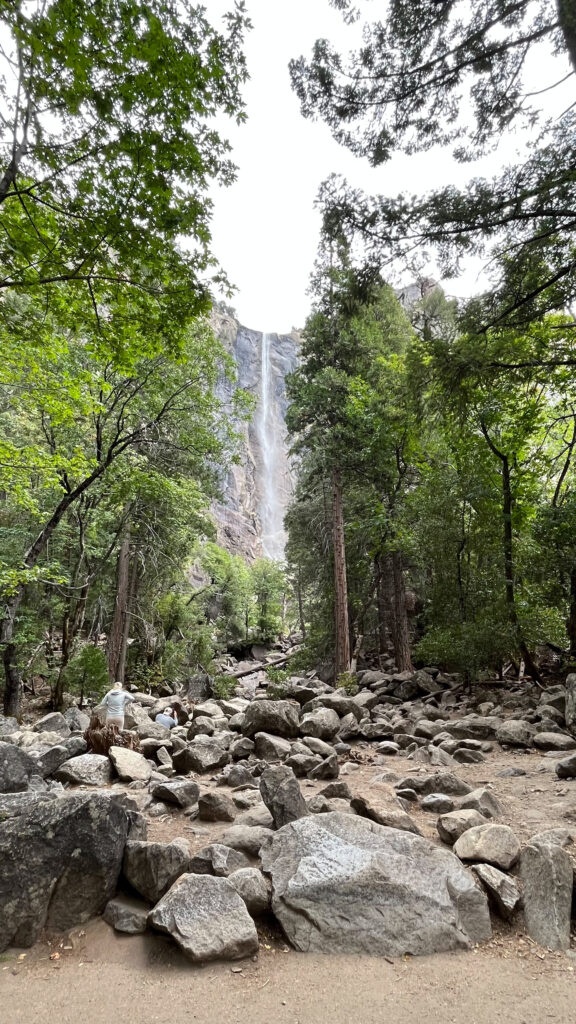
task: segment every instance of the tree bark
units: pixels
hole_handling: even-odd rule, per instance
[[[12,643],[7,643],[4,648],[3,655],[3,662],[6,682],[4,698],[4,715],[13,717],[20,718],[21,710],[21,697],[22,689],[21,678],[17,663],[16,653],[17,653],[16,645]]]
[[[350,648],[346,561],[341,474],[339,469],[335,469],[333,473],[332,512],[332,525],[334,568],[334,613],[335,635],[335,677],[350,671]]]
[[[402,555],[400,551],[394,551],[391,556],[394,604],[393,639],[396,665],[400,672],[413,670],[409,640],[408,618],[406,604],[405,590]]]
[[[567,624],[567,631],[570,645],[569,650],[571,660],[576,658],[576,564],[572,568],[570,576],[570,597],[569,616]]]
[[[576,7],[573,0],[557,0],[558,18],[572,65],[576,72]]]
[[[386,573],[385,560],[381,555],[376,558],[375,568],[377,575],[377,583],[376,592],[378,623],[378,646],[380,655],[387,655],[388,651],[388,606],[386,590],[385,571]]]
[[[129,601],[130,579],[130,548],[131,540],[129,524],[121,543],[118,556],[114,612],[108,640],[107,649],[108,670],[111,681],[123,681],[119,673],[123,660],[122,652]]]

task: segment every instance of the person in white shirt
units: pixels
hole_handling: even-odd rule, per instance
[[[106,725],[116,725],[121,732],[124,727],[125,704],[134,701],[134,697],[131,694],[124,690],[121,682],[117,681],[114,686],[105,696],[102,702],[102,706],[106,708]]]

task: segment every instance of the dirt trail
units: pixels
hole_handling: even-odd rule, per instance
[[[426,1019],[451,1024],[574,1024],[576,1009],[576,954],[550,954],[528,944],[522,953],[505,938],[474,952],[388,960],[359,957],[318,956],[262,946],[258,962],[246,961],[239,964],[190,965],[166,940],[155,936],[119,937],[100,921],[72,934],[73,950],[62,950],[59,961],[49,960],[50,948],[38,946],[19,962],[15,953],[0,966],[0,1018],[4,1024],[142,1024],[286,1024],[382,1024],[391,1018],[395,1024],[419,1024]]]

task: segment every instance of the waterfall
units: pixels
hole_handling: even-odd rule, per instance
[[[277,441],[275,429],[274,388],[272,365],[270,355],[271,337],[270,333],[262,333],[261,358],[260,401],[256,424],[261,456],[262,475],[261,488],[260,514],[262,553],[266,557],[282,561],[284,555],[283,504],[279,496],[280,474]]]

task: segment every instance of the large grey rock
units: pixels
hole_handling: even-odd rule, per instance
[[[573,868],[570,856],[559,845],[539,844],[527,845],[522,852],[520,862],[520,874],[524,889],[524,910],[527,933],[538,943],[553,950],[570,948],[570,921],[573,886]]]
[[[367,712],[356,703],[353,698],[334,693],[335,694],[325,694],[314,698],[302,707],[304,714],[314,711],[320,708],[326,708],[334,710],[338,715],[342,719],[351,714],[352,714],[357,722],[360,722]]]
[[[150,925],[157,930],[170,935],[185,955],[195,962],[202,962],[219,959],[234,960],[255,954],[258,950],[258,937],[254,923],[248,912],[245,902],[234,888],[226,879],[202,875],[187,874],[183,876],[150,913],[148,920]]]
[[[576,749],[576,737],[562,733],[548,732],[541,732],[534,735],[534,745],[540,749],[547,751],[566,751]]]
[[[242,868],[250,866],[248,858],[240,851],[227,846],[222,843],[212,843],[194,854],[189,863],[189,872],[197,874],[208,874],[221,877],[225,877]]]
[[[220,842],[224,845],[253,857],[257,857],[264,842],[273,834],[271,829],[261,826],[249,826],[242,824],[237,824],[228,829],[220,838]]]
[[[143,782],[148,782],[152,774],[152,767],[141,753],[118,746],[112,746],[109,751],[109,757],[119,778],[123,781],[128,782],[138,781]]]
[[[505,825],[488,823],[467,829],[454,844],[454,851],[460,859],[488,863],[506,870],[512,867],[520,855],[520,843],[511,828]]]
[[[555,771],[558,777],[563,779],[576,778],[576,753],[557,762]]]
[[[264,771],[260,779],[260,790],[262,798],[272,817],[275,828],[279,828],[308,814],[308,809],[297,780],[292,770],[284,766],[270,767]]]
[[[175,805],[181,808],[187,808],[197,803],[200,792],[200,788],[198,784],[192,780],[180,779],[176,779],[170,781],[159,783],[153,786],[151,790],[151,794],[154,799]]]
[[[423,797],[421,805],[423,810],[440,814],[451,813],[454,809],[454,803],[451,798],[444,794],[433,793]]]
[[[472,865],[472,869],[482,883],[488,895],[490,903],[494,906],[500,916],[505,920],[511,920],[521,901],[521,895],[519,887],[515,880],[492,865],[479,863]]]
[[[177,839],[169,843],[131,841],[126,844],[122,868],[124,876],[131,886],[146,899],[154,904],[165,893],[179,876],[189,870],[190,854],[188,845],[185,840]]]
[[[461,809],[472,809],[477,811],[485,817],[497,817],[503,813],[502,806],[490,788],[486,787],[481,787],[470,792],[458,802]]]
[[[90,721],[89,716],[76,706],[72,706],[64,712],[63,716],[70,730],[74,732],[83,732],[89,727]]]
[[[71,730],[69,724],[60,712],[53,712],[44,716],[32,726],[33,732],[49,732],[58,733],[64,739],[69,737]]]
[[[261,700],[252,702],[247,708],[242,726],[242,733],[250,738],[263,732],[285,737],[294,737],[298,735],[299,721],[299,708],[294,703],[282,700],[278,701]]]
[[[317,765],[308,772],[308,777],[313,780],[333,780],[338,778],[340,769],[337,753],[334,752],[328,757],[324,759]]]
[[[475,809],[462,809],[443,814],[439,817],[436,826],[440,838],[446,843],[452,845],[470,828],[488,823],[488,819]]]
[[[53,775],[59,781],[79,785],[102,786],[107,785],[112,779],[112,768],[109,758],[103,755],[89,753],[74,757],[64,762]]]
[[[495,739],[497,730],[502,725],[502,719],[495,717],[491,717],[471,715],[461,720],[446,722],[444,728],[448,732],[453,736],[461,739],[480,739],[482,740]]]
[[[129,934],[140,934],[146,931],[147,925],[147,919],[150,909],[149,905],[127,896],[117,896],[106,905],[102,918],[117,931]]]
[[[327,708],[319,708],[319,709],[304,715],[300,723],[300,732],[302,736],[308,736],[327,741],[332,740],[340,730],[340,719],[337,713],[333,709]]]
[[[440,793],[451,796],[465,795],[471,793],[471,787],[451,772],[437,772],[431,775],[419,776],[408,776],[400,780],[396,785],[396,789],[410,788],[421,795],[428,795],[432,793]]]
[[[183,749],[174,753],[173,758],[174,767],[178,772],[185,773],[192,771],[202,774],[212,772],[229,763],[230,756],[227,750],[213,737],[199,735]]]
[[[307,747],[311,752],[324,758],[331,756],[334,751],[334,747],[325,741],[312,736],[305,736],[302,741],[303,745]]]
[[[254,751],[257,757],[263,760],[270,761],[283,761],[290,755],[292,745],[288,739],[265,732],[260,732],[254,735]]]
[[[228,880],[244,901],[250,914],[254,916],[262,914],[270,909],[270,892],[267,880],[259,869],[252,867],[248,867],[237,870],[228,876]]]
[[[53,774],[63,763],[70,759],[71,755],[67,746],[61,744],[48,748],[37,760],[37,771],[44,779]]]
[[[0,712],[0,738],[10,736],[19,731],[19,725],[17,719],[11,716],[5,716]]]
[[[491,936],[487,898],[452,853],[410,833],[383,827],[366,819],[335,813],[310,816],[286,825],[270,839],[261,852],[263,870],[273,881],[272,908],[290,942],[299,950],[333,953],[358,953],[386,956],[433,953],[456,948],[466,948]]]
[[[131,818],[122,805],[108,794],[87,792],[65,795],[58,799],[39,800],[18,816],[0,824],[0,951],[12,944],[26,947],[35,944],[43,930],[64,931],[100,914],[115,892]]]
[[[384,784],[379,784],[377,789],[370,790],[354,788],[350,807],[359,815],[375,822],[380,825],[421,835],[420,831],[417,825],[401,806],[392,788]]]
[[[534,729],[526,722],[520,719],[510,719],[503,722],[496,731],[496,738],[499,743],[509,746],[527,748],[531,746],[534,734]]]
[[[201,795],[198,800],[199,816],[201,820],[215,822],[219,821],[230,822],[234,821],[236,814],[236,808],[232,800],[222,792],[209,791]]]
[[[35,759],[13,744],[5,742],[0,742],[0,793],[6,793],[21,792],[27,789],[30,777],[38,771]]]

